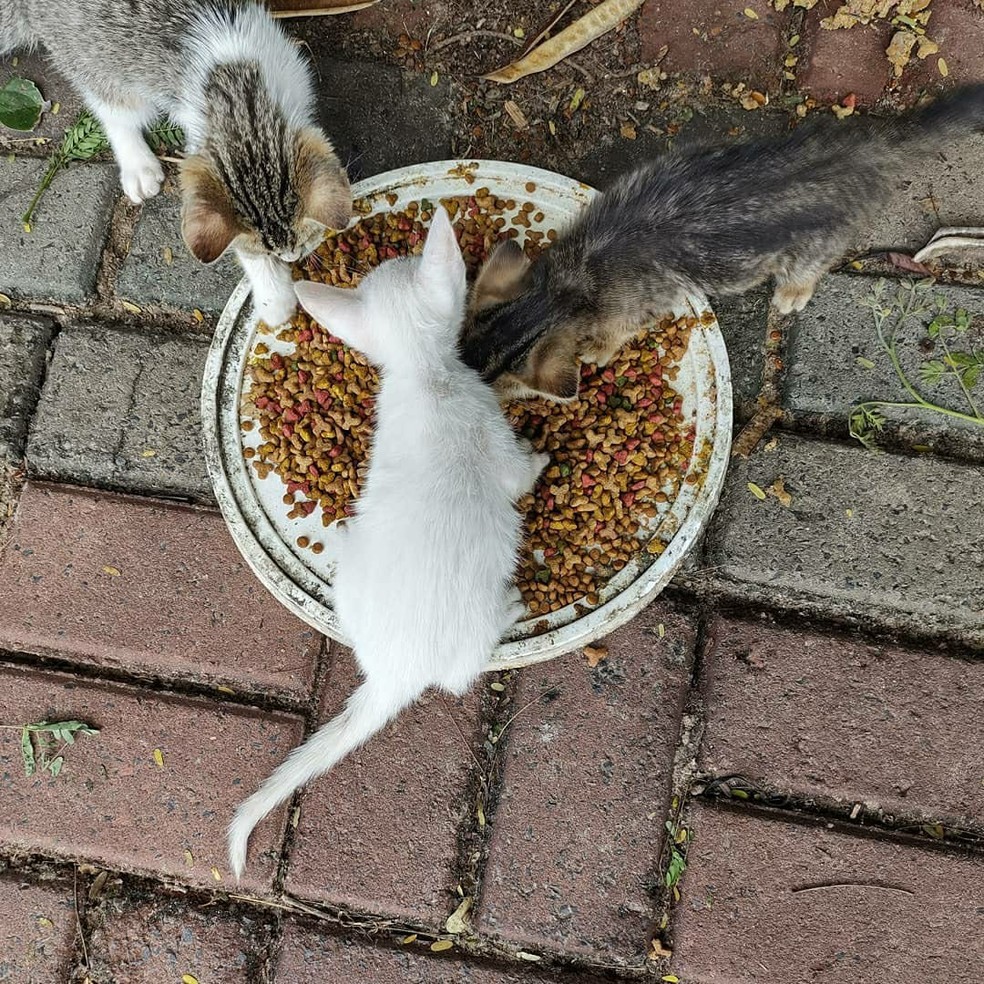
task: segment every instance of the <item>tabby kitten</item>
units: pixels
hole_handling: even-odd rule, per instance
[[[465,362],[496,384],[503,398],[540,394],[564,400],[577,396],[580,360],[604,366],[627,340],[654,320],[666,316],[693,291],[715,296],[741,292],[774,277],[773,305],[783,314],[804,309],[822,275],[847,250],[858,227],[872,216],[893,192],[893,178],[939,148],[942,142],[984,128],[984,85],[973,85],[912,114],[893,120],[862,120],[802,128],[785,139],[670,153],[624,176],[586,207],[569,229],[532,265],[514,242],[501,244],[486,262],[472,291],[469,320],[460,342]]]
[[[345,227],[352,213],[348,179],[325,134],[314,124],[314,94],[310,70],[296,47],[261,5],[243,0],[3,0],[0,4],[0,53],[22,46],[44,45],[54,65],[73,82],[104,129],[118,163],[124,192],[136,204],[158,194],[165,174],[141,133],[162,112],[185,130],[188,155],[180,167],[183,236],[191,252],[204,263],[215,262],[231,245],[251,282],[257,315],[272,326],[286,320],[296,307],[289,264],[315,249],[326,228]]]

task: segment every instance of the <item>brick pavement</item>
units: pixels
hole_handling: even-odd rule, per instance
[[[233,808],[303,736],[337,708],[356,682],[351,658],[280,609],[251,576],[214,510],[199,448],[198,387],[211,324],[238,275],[233,265],[196,266],[181,246],[173,184],[141,210],[120,205],[114,165],[106,159],[62,172],[26,234],[17,220],[40,172],[43,150],[0,132],[0,201],[0,522],[14,504],[0,552],[0,982],[140,982],[578,984],[638,980],[709,984],[949,981],[974,984],[981,979],[984,767],[980,752],[983,536],[980,430],[925,413],[890,420],[876,454],[847,441],[847,418],[858,399],[899,399],[901,387],[876,348],[869,314],[859,306],[873,280],[851,268],[829,278],[788,332],[779,430],[748,461],[735,461],[707,540],[666,597],[605,641],[609,656],[593,668],[582,653],[489,680],[461,702],[433,695],[259,826],[241,886],[225,871],[224,827]],[[882,113],[960,80],[984,79],[984,15],[971,0],[934,1],[928,30],[950,69],[944,80],[936,56],[912,64],[894,81],[884,54],[891,25],[830,32],[819,25],[838,5],[824,0],[809,12],[760,0],[650,0],[628,24],[554,69],[506,88],[475,83],[475,72],[506,62],[545,17],[533,0],[468,8],[442,1],[386,0],[353,16],[292,24],[318,63],[321,114],[354,176],[453,154],[523,160],[599,183],[679,136],[724,138],[788,130],[802,97],[814,114],[849,95]],[[983,220],[984,151],[979,140],[951,146],[903,180],[858,248],[917,248],[939,224]],[[767,291],[716,303],[734,369],[737,419],[747,419],[761,384]],[[61,774],[25,776],[19,725],[73,717],[101,728],[64,749]],[[950,306],[984,316],[984,287],[973,258],[949,256],[942,271],[962,284],[937,284]],[[17,65],[64,107],[38,133],[57,139],[79,103],[35,54]],[[747,112],[724,84],[768,92],[767,107]],[[666,46],[657,90],[634,79]],[[909,370],[922,359],[917,334],[902,333]],[[514,126],[502,104],[508,97],[528,116],[527,128]],[[421,40],[421,54],[401,54],[404,31]],[[791,498],[786,504],[771,489],[780,476]],[[0,85],[16,69],[0,58]]]

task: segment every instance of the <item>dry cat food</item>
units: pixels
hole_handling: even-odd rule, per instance
[[[526,517],[527,543],[518,574],[518,584],[533,615],[543,615],[573,603],[596,605],[600,587],[628,563],[648,538],[640,528],[675,496],[693,454],[694,428],[682,419],[682,399],[672,388],[696,318],[668,322],[631,342],[607,367],[583,366],[579,399],[566,405],[541,400],[511,403],[505,410],[515,429],[552,458],[532,494],[518,503]],[[275,471],[285,485],[283,500],[291,520],[320,510],[325,527],[351,510],[367,467],[377,376],[361,354],[352,351],[301,311],[273,340],[258,342],[248,369],[249,385],[244,398],[244,430],[259,428],[258,445],[244,449],[261,479]],[[303,278],[353,287],[368,270],[385,259],[419,251],[434,205],[424,198],[400,211],[366,216],[351,228],[330,236],[300,267]],[[532,226],[544,218],[532,203],[498,198],[482,187],[473,196],[441,200],[451,214],[469,270],[473,273],[498,241],[525,233],[524,247],[532,259],[556,237],[552,229],[543,233]],[[324,546],[311,536],[300,536],[296,546],[319,554]],[[663,545],[654,541],[648,549],[657,554]]]

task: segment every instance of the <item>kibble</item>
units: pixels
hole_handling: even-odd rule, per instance
[[[551,459],[532,494],[518,503],[526,518],[527,541],[516,579],[531,613],[541,616],[575,603],[580,610],[600,604],[602,587],[644,548],[658,554],[663,543],[648,539],[647,524],[675,497],[693,454],[694,433],[682,418],[682,397],[672,388],[696,318],[668,321],[631,342],[604,368],[582,365],[579,400],[564,405],[542,400],[507,405],[506,413],[515,430]],[[345,347],[338,338],[300,312],[277,336],[278,346],[259,341],[248,368],[250,383],[244,403],[247,424],[256,422],[260,444],[244,452],[261,479],[275,472],[287,486],[283,499],[290,520],[309,516],[319,507],[324,527],[350,513],[366,473],[378,376],[362,355]],[[451,215],[468,269],[473,273],[498,241],[519,236],[517,227],[543,220],[532,203],[500,199],[483,186],[468,197],[412,202],[403,211],[366,215],[349,229],[331,235],[301,266],[302,277],[339,286],[355,286],[367,271],[385,259],[419,252],[434,208],[443,206]],[[532,260],[556,238],[556,231],[527,231],[524,249]],[[324,545],[301,535],[296,544],[320,555]]]

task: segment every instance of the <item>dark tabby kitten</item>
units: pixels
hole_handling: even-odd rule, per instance
[[[624,176],[590,204],[555,244],[531,265],[515,242],[502,243],[490,257],[473,288],[470,317],[461,341],[464,360],[496,385],[504,398],[536,393],[567,400],[577,396],[579,359],[603,365],[643,326],[669,313],[690,291],[716,295],[741,292],[774,277],[773,303],[781,314],[801,310],[811,298],[820,277],[846,251],[857,229],[891,195],[893,178],[946,141],[984,127],[984,85],[975,85],[897,120],[864,120],[803,129],[784,139],[713,149],[673,152]]]
[[[145,142],[141,130],[164,112],[185,130],[189,157],[182,163],[183,233],[189,249],[198,259],[210,264],[232,246],[251,282],[257,314],[272,325],[288,319],[295,307],[289,264],[318,245],[326,228],[344,227],[352,214],[348,179],[325,135],[314,124],[314,95],[309,68],[296,47],[260,4],[231,0],[0,0],[0,52],[43,44],[55,66],[73,82],[104,129],[119,165],[123,191],[138,203],[158,193],[164,176],[160,163]]]

